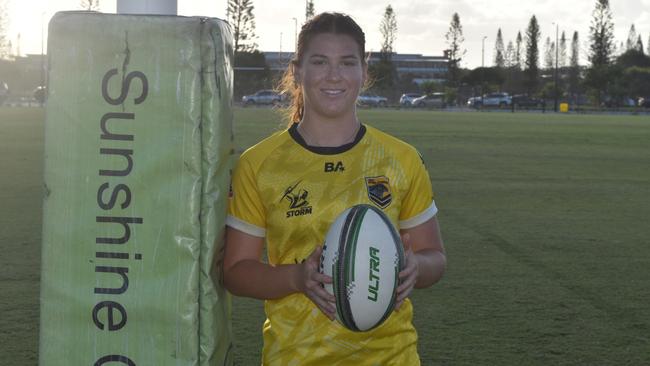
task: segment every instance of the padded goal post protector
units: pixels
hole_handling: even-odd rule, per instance
[[[39,364],[44,365],[211,365],[233,364],[229,297],[219,282],[217,253],[222,249],[232,155],[232,37],[225,21],[198,17],[119,15],[86,12],[58,12],[50,22],[48,47],[49,77],[45,132],[44,213],[43,230]]]

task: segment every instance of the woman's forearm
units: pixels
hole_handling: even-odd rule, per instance
[[[446,265],[446,256],[444,252],[432,249],[426,249],[414,253],[418,262],[418,277],[414,288],[427,288],[438,282],[442,277],[445,271]]]
[[[239,261],[235,264],[224,273],[224,282],[227,289],[234,295],[254,298],[266,300],[280,298],[298,292],[298,286],[296,282],[300,269],[298,264],[293,264],[274,266],[251,259]]]

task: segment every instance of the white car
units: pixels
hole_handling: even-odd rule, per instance
[[[371,94],[360,94],[357,99],[357,103],[361,105],[368,106],[374,106],[383,107],[387,106],[388,100],[386,97],[383,97]]]
[[[405,93],[400,97],[400,101],[399,102],[401,106],[406,107],[411,107],[412,105],[413,100],[414,100],[422,96],[421,94],[415,93]]]
[[[512,104],[512,100],[511,96],[506,93],[501,92],[497,93],[491,93],[483,96],[481,103],[485,107],[497,107],[501,108],[509,106]]]
[[[445,93],[431,93],[433,94],[428,94],[421,97],[417,98],[412,101],[412,105],[415,107],[419,107],[421,108],[425,107],[434,108],[446,108]]]
[[[272,90],[260,90],[254,94],[250,95],[243,96],[242,103],[246,106],[267,104],[279,104],[282,100],[282,96],[278,93]]]
[[[650,97],[640,97],[638,100],[638,105],[639,107],[650,108]]]
[[[478,96],[474,96],[476,97],[472,97],[468,98],[467,102],[467,106],[473,108],[480,108],[482,104],[482,97]]]

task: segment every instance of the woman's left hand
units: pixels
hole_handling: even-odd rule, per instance
[[[395,309],[399,310],[404,301],[411,293],[417,281],[419,272],[418,263],[415,253],[413,251],[409,242],[410,237],[408,233],[401,236],[404,245],[405,263],[405,267],[399,274],[400,284],[397,289],[397,295]]]

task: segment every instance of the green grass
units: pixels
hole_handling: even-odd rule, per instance
[[[42,173],[43,165],[43,124],[44,114],[42,109],[16,109],[0,108],[0,245],[2,252],[0,256],[0,346],[2,357],[0,364],[13,365],[37,365],[38,336],[41,221],[42,223],[41,202]]]
[[[633,365],[650,364],[650,127],[649,116],[576,115],[364,110],[360,112],[361,120],[410,142],[420,150],[429,169],[440,213],[439,218],[448,254],[449,269],[443,281],[432,288],[413,293],[420,354],[424,365]],[[43,130],[43,112],[37,109],[0,109],[0,244],[4,250],[0,260],[0,343],[5,360],[12,365],[33,364],[37,354]],[[262,302],[235,297],[233,320],[236,341],[235,358],[238,365],[259,364],[263,315]],[[282,126],[278,116],[265,109],[236,109],[235,133],[238,152]]]

